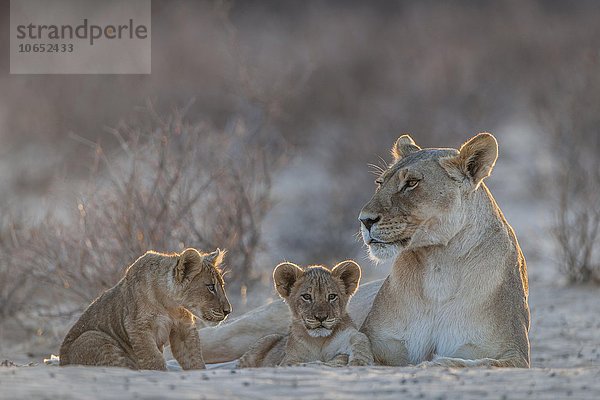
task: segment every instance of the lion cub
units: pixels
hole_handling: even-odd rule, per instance
[[[292,314],[292,321],[288,335],[273,334],[263,337],[240,358],[238,366],[242,368],[284,366],[319,361],[332,366],[357,365],[371,365],[373,361],[369,339],[357,330],[346,309],[347,303],[358,287],[361,274],[360,267],[353,261],[344,261],[335,266],[332,270],[319,266],[314,266],[303,269],[292,263],[282,263],[275,268],[273,275],[276,291],[287,302]]]
[[[163,254],[150,251],[139,258],[128,268],[123,278],[112,288],[106,291],[89,306],[65,337],[60,349],[60,365],[79,364],[84,365],[125,367],[133,369],[165,370],[166,366],[162,351],[164,345],[170,343],[173,355],[183,369],[203,369],[205,365],[202,357],[200,340],[195,325],[195,317],[211,322],[223,321],[231,311],[231,306],[224,291],[224,284],[219,266],[225,253],[219,249],[206,255],[190,248],[179,254]]]

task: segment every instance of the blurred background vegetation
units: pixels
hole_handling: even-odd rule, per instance
[[[146,250],[176,251],[185,247],[228,248],[228,288],[238,313],[272,298],[270,272],[283,259],[301,264],[322,263],[330,265],[342,259],[356,258],[363,264],[367,280],[387,274],[386,266],[372,267],[356,237],[358,212],[375,188],[367,164],[389,161],[388,149],[398,136],[409,131],[421,147],[456,147],[481,130],[494,133],[500,142],[500,159],[488,183],[522,242],[533,279],[562,279],[573,284],[600,280],[599,228],[600,216],[600,3],[593,1],[373,1],[170,1],[152,1],[152,75],[8,75],[9,59],[2,58],[0,80],[0,332],[16,341],[25,339],[24,330],[59,341],[69,321],[98,294],[115,283],[127,265]],[[8,33],[8,3],[2,2],[2,25]],[[5,33],[0,52],[8,55],[8,37]]]

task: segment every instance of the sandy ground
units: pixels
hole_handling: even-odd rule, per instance
[[[118,369],[71,367],[32,367],[28,368],[7,368],[0,371],[0,397],[8,399],[52,398],[69,399],[109,399],[132,398],[167,399],[222,399],[226,398],[277,399],[297,398],[308,399],[364,398],[374,397],[386,399],[398,398],[443,399],[461,398],[466,399],[498,398],[511,399],[535,398],[554,399],[558,398],[597,399],[600,394],[600,367],[570,369],[492,370],[484,369],[472,370],[423,369],[415,368],[381,368],[328,369],[304,367],[244,370],[216,370],[188,372],[160,372],[146,371],[140,372]]]
[[[12,358],[18,362],[38,362],[34,367],[0,367],[0,399],[58,398],[154,398],[158,399],[215,398],[249,398],[272,399],[291,398],[316,399],[377,397],[382,398],[423,398],[427,399],[460,398],[468,399],[499,398],[513,399],[524,398],[583,398],[600,399],[600,289],[596,287],[569,287],[535,278],[531,283],[530,301],[532,316],[531,340],[533,369],[528,370],[506,369],[492,369],[390,368],[374,367],[370,368],[334,369],[323,367],[304,367],[246,370],[217,369],[189,372],[138,372],[120,369],[46,366],[41,363],[41,358]],[[3,351],[2,358],[9,354]]]

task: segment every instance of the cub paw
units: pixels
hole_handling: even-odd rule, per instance
[[[326,363],[325,364],[325,365],[333,367],[340,367],[348,365],[349,358],[349,354],[339,354],[331,360]]]
[[[354,358],[356,359],[351,359],[348,363],[349,366],[368,366],[373,364],[373,362],[369,360],[358,358]]]

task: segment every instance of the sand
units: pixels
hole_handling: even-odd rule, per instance
[[[58,398],[79,399],[154,398],[158,399],[241,398],[263,399],[288,398],[316,399],[355,398],[415,398],[432,399],[455,398],[472,399],[495,398],[517,399],[524,398],[581,398],[600,399],[600,290],[596,287],[571,287],[535,279],[531,283],[530,301],[532,316],[531,338],[533,369],[458,369],[406,367],[400,368],[368,367],[335,369],[315,366],[271,369],[233,370],[225,368],[188,372],[131,371],[117,368],[62,367],[43,365],[41,358],[24,360],[38,363],[31,367],[0,367],[0,399]]]
[[[15,399],[48,398],[73,399],[110,399],[133,398],[170,399],[222,399],[227,398],[278,399],[297,398],[308,399],[365,398],[375,397],[385,399],[409,398],[442,399],[460,398],[467,399],[500,398],[510,399],[535,398],[554,399],[558,398],[597,399],[600,394],[600,367],[593,367],[519,370],[515,369],[452,369],[407,367],[403,368],[366,367],[341,369],[301,367],[270,369],[232,370],[215,370],[184,372],[164,372],[146,371],[138,372],[115,368],[73,367],[53,367],[39,366],[21,368],[13,367],[0,370],[0,398]]]

